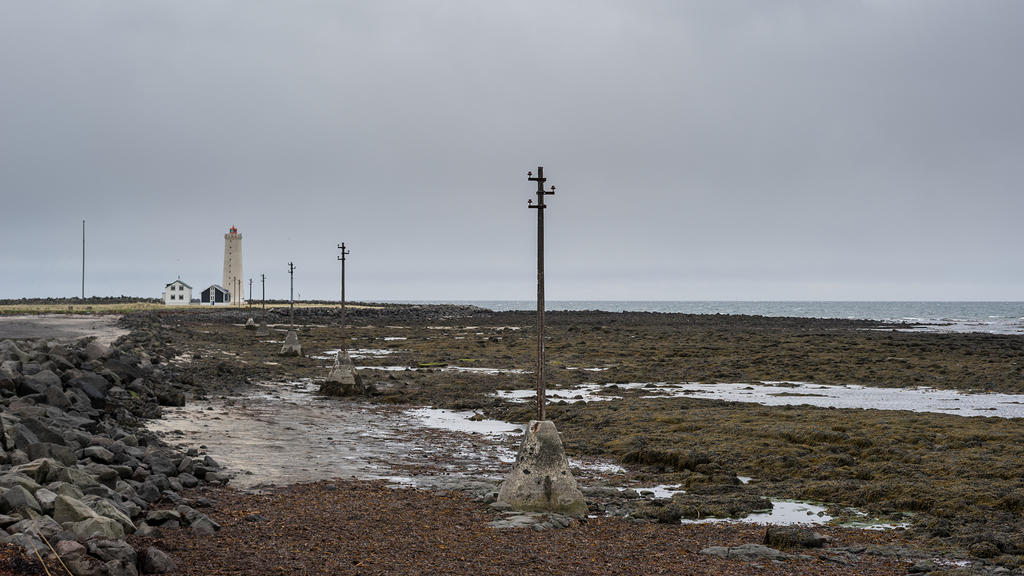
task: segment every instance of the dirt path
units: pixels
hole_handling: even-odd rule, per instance
[[[69,342],[94,335],[99,343],[108,345],[119,337],[128,334],[129,330],[116,326],[121,315],[20,315],[18,316],[0,316],[0,339],[55,339],[65,342]]]

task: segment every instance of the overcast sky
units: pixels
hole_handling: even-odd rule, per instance
[[[296,263],[295,290],[303,299],[339,297],[338,242],[346,242],[348,299],[532,299],[535,295],[536,211],[526,209],[535,188],[525,174],[541,164],[557,190],[546,213],[548,299],[835,300],[1024,299],[1024,254],[1019,223],[1024,215],[1024,33],[1024,2],[987,0],[511,1],[55,1],[0,1],[0,298],[80,294],[81,222],[87,220],[86,294],[156,296],[177,276],[198,289],[221,282],[224,234],[234,224],[243,235],[244,276],[267,275],[267,297],[288,297],[287,262]]]

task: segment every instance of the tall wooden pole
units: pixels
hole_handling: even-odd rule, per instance
[[[342,338],[342,342],[347,348],[346,312],[345,285],[345,256],[351,252],[346,249],[344,242],[343,242],[337,246],[341,254],[337,257],[341,262],[341,316]]]
[[[544,211],[546,207],[543,196],[554,194],[554,187],[549,191],[544,191],[544,184],[546,180],[543,173],[543,167],[538,167],[536,177],[529,171],[528,180],[537,182],[537,203],[529,202],[529,207],[537,209],[538,215],[537,242],[537,359],[537,419],[541,421],[545,420],[545,359],[544,336],[544,310],[545,306],[544,285]]]
[[[293,263],[289,261],[290,287],[290,320],[291,328],[294,329],[294,273],[295,267]]]

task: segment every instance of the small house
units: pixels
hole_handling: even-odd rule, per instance
[[[166,284],[162,297],[165,305],[187,305],[191,302],[192,294],[192,287],[180,280],[180,278],[171,283]]]
[[[221,286],[216,284],[209,287],[201,292],[201,304],[208,305],[227,304],[231,303],[230,292]]]

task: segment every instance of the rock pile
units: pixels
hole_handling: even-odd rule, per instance
[[[70,345],[46,341],[0,341],[0,542],[15,543],[41,555],[58,555],[73,574],[115,576],[165,572],[173,568],[173,560],[155,547],[137,551],[124,540],[130,534],[147,535],[161,528],[186,527],[203,535],[220,527],[178,494],[201,483],[225,483],[227,478],[215,461],[191,448],[186,454],[169,448],[140,426],[140,418],[160,417],[160,405],[185,405],[184,389],[173,378],[163,355],[146,353],[141,346],[147,336],[129,335],[107,348],[89,340]],[[170,510],[156,510],[155,505],[176,507]]]

